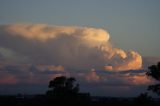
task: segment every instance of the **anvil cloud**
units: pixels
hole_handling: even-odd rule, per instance
[[[68,76],[74,76],[84,88],[90,89],[97,92],[104,94],[107,90],[114,88],[116,93],[117,89],[119,90],[128,92],[132,91],[133,86],[145,86],[153,81],[147,78],[146,78],[144,70],[140,70],[142,67],[142,58],[140,54],[134,51],[125,51],[119,48],[114,47],[110,41],[110,36],[108,32],[103,29],[87,27],[60,26],[54,26],[43,24],[9,24],[7,25],[0,25],[0,87],[7,89],[5,85],[14,85],[29,84],[34,85],[47,84],[49,80],[61,75]]]
[[[118,71],[136,69],[140,69],[142,65],[142,60],[141,55],[134,51],[129,51],[125,52],[124,50],[117,48],[113,47],[109,40],[110,37],[108,32],[102,29],[85,27],[58,26],[53,26],[42,24],[10,24],[8,25],[0,25],[0,57],[4,59],[10,59],[14,61],[23,61],[34,64],[39,64],[62,65],[67,69],[80,70],[78,69],[85,70],[92,70],[90,69],[103,70]]]

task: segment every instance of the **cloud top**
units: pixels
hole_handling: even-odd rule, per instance
[[[0,49],[0,56],[5,57],[3,52],[9,52],[9,56],[7,57],[11,57],[20,56],[13,59],[17,59],[23,58],[29,62],[36,64],[44,64],[61,65],[68,69],[72,69],[77,70],[81,69],[85,70],[89,70],[93,68],[97,70],[110,70],[119,71],[124,70],[137,69],[141,68],[142,64],[142,60],[141,55],[134,51],[130,51],[126,52],[121,49],[113,47],[109,40],[110,37],[108,32],[103,29],[84,27],[61,26],[54,26],[43,24],[11,24],[7,25],[0,25]]]

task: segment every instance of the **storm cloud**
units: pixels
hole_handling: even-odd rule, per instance
[[[145,70],[140,70],[142,67],[142,59],[140,54],[134,51],[125,51],[119,48],[114,47],[110,41],[110,36],[108,32],[103,29],[87,27],[59,26],[50,25],[42,24],[10,24],[8,25],[0,25],[0,85],[5,87],[7,83],[7,85],[22,85],[26,84],[37,85],[46,84],[52,79],[58,76],[74,76],[84,88],[81,89],[89,89],[103,91],[105,92],[106,89],[115,88],[122,90],[130,89],[132,92],[132,86],[145,86],[153,81],[145,77]],[[93,85],[96,89],[91,89]]]
[[[97,28],[83,27],[61,26],[54,26],[42,24],[10,24],[8,25],[0,25],[0,56],[9,60],[9,59],[18,62],[37,64],[56,65],[61,65],[67,69],[72,70],[92,70],[90,69],[103,70],[118,71],[134,69],[140,69],[142,65],[142,60],[141,55],[134,51],[125,51],[121,49],[113,47],[109,39],[110,37],[108,32],[102,29]]]

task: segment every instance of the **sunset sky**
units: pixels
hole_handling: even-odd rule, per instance
[[[160,34],[160,0],[11,0],[1,0],[0,3],[0,94],[12,94],[23,93],[28,94],[43,93],[47,90],[48,82],[57,76],[65,75],[66,76],[74,76],[80,84],[81,90],[84,92],[89,92],[93,95],[108,96],[137,96],[139,93],[144,92],[149,84],[155,83],[155,81],[146,77],[145,72],[148,66],[157,63],[160,59],[160,48],[159,44]]]

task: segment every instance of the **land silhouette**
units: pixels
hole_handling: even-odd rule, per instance
[[[126,106],[160,106],[160,100],[158,99],[154,100],[156,99],[153,98],[145,91],[138,96],[134,98],[125,98],[105,97],[94,97],[89,94],[91,93],[85,92],[80,92],[80,85],[79,85],[74,77],[59,76],[51,80],[48,85],[48,89],[46,92],[46,94],[32,95],[28,96],[22,95],[20,94],[12,96],[8,96],[4,95],[5,96],[0,95],[0,106],[46,106],[109,106],[113,105]],[[157,65],[153,65],[148,67],[149,70],[146,72],[146,76],[152,77],[153,78],[158,81],[160,81],[160,63],[159,61]],[[160,84],[156,84],[152,85],[149,85],[148,88],[149,91],[152,91],[157,94],[160,95]]]

